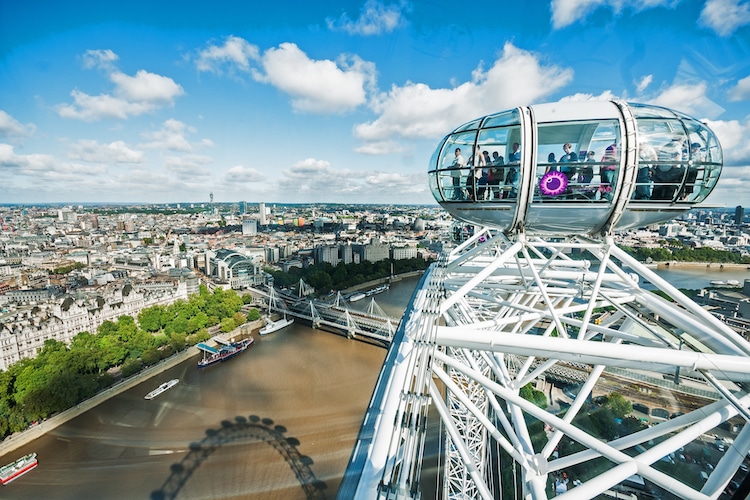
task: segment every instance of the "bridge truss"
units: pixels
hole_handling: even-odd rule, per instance
[[[398,324],[398,320],[387,315],[373,298],[363,312],[351,309],[339,293],[332,304],[319,301],[309,298],[301,298],[280,294],[272,287],[266,297],[268,313],[279,313],[310,322],[314,328],[329,329],[344,333],[350,338],[361,337],[376,341],[387,345],[391,342]]]
[[[747,424],[750,419],[750,343],[607,239],[595,240],[577,236],[548,241],[519,235],[513,239],[484,228],[430,268],[414,296],[389,351],[339,493],[339,498],[421,498],[421,474],[429,417],[437,413],[442,434],[442,477],[437,495],[443,498],[592,498],[637,477],[651,490],[664,489],[683,499],[719,498],[750,450],[750,425],[744,425],[722,454],[713,445],[713,436],[725,422]],[[622,418],[608,402],[646,399],[657,393],[663,405],[673,408],[674,417],[645,424],[634,418]],[[582,381],[567,410],[549,402],[534,405],[532,387],[564,378],[565,373],[577,375]],[[700,465],[681,463],[677,457],[689,449],[704,450],[714,450],[699,459],[715,466],[705,482],[698,473]]]

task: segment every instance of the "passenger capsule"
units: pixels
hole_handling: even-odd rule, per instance
[[[460,126],[443,139],[430,160],[429,179],[431,191],[440,205],[459,220],[502,230],[507,233],[524,232],[531,234],[604,234],[671,220],[705,199],[717,184],[723,164],[721,147],[714,133],[703,123],[682,113],[663,107],[619,101],[589,101],[585,102],[561,102],[526,106],[482,117]]]

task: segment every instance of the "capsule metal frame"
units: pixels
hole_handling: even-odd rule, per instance
[[[671,220],[705,200],[717,184],[723,165],[723,155],[719,141],[707,125],[681,112],[658,106],[614,101],[561,102],[524,106],[478,118],[457,128],[442,140],[432,156],[428,170],[430,190],[440,205],[459,220],[512,233],[548,235],[590,234],[608,235],[613,232]],[[558,161],[551,156],[566,153]],[[514,142],[520,146],[514,153]]]

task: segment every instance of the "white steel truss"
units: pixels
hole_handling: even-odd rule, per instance
[[[596,240],[579,236],[543,240],[520,234],[513,238],[484,228],[432,266],[401,325],[404,335],[397,334],[391,366],[379,382],[365,422],[373,430],[355,496],[389,498],[419,498],[419,479],[428,405],[432,403],[445,432],[442,487],[442,498],[592,498],[631,481],[687,499],[719,498],[750,450],[750,343],[614,244],[613,239]],[[625,412],[619,416],[606,403],[668,398],[660,404],[673,409],[672,419],[650,416],[648,425]],[[580,381],[566,408],[534,395],[533,387],[548,388],[560,381]],[[722,442],[727,451],[717,453],[714,438],[728,422],[743,428]],[[713,468],[705,482],[696,471],[705,469],[693,462],[710,462]],[[703,456],[679,461],[690,450],[702,450]]]

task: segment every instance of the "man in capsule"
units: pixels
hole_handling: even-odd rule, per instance
[[[451,174],[453,185],[453,191],[451,199],[454,200],[459,200],[461,192],[461,170],[465,165],[465,161],[461,153],[461,149],[456,146],[454,153],[455,157],[451,167]]]

